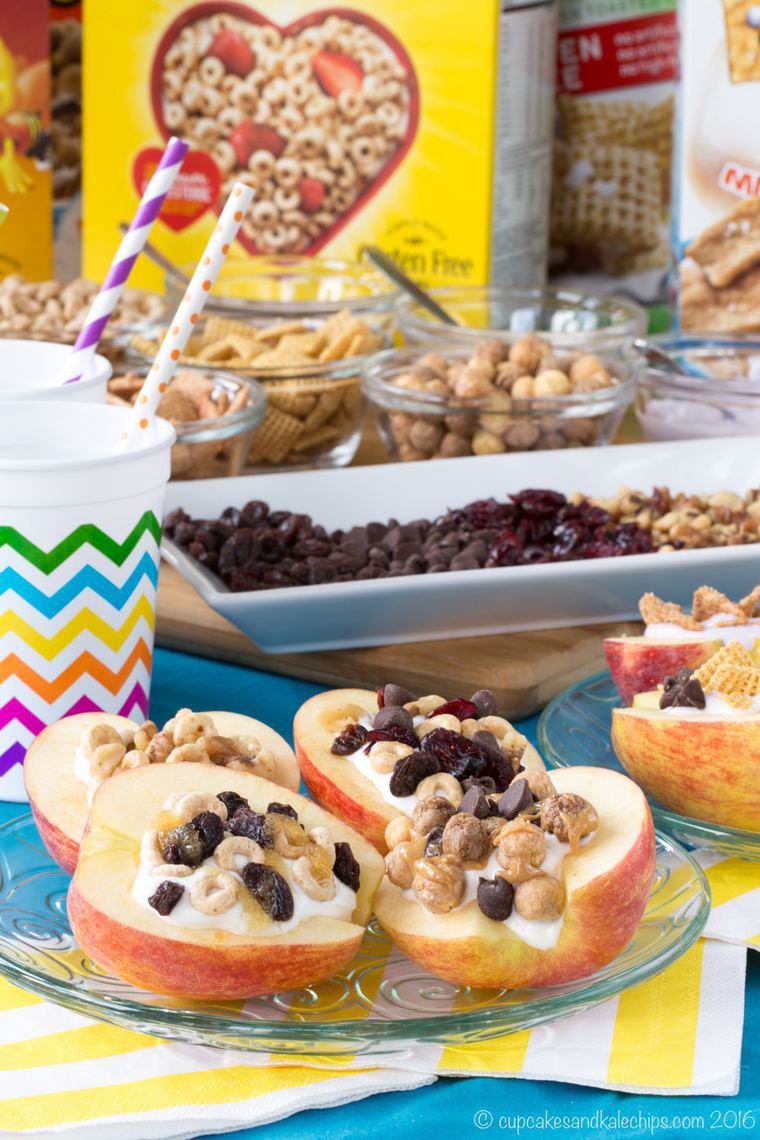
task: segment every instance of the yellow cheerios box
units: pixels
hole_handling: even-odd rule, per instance
[[[303,0],[222,0],[191,4],[175,0],[111,0],[89,6],[85,23],[84,268],[89,276],[102,279],[118,239],[118,222],[129,220],[167,138],[175,133],[192,147],[152,235],[156,245],[177,264],[194,262],[235,179],[254,186],[256,199],[236,252],[355,257],[365,243],[378,243],[422,282],[439,285],[482,284],[490,280],[535,283],[544,280],[553,100],[554,0],[513,3],[502,0],[362,0],[340,7]],[[135,284],[160,288],[161,273],[142,258],[135,271]]]

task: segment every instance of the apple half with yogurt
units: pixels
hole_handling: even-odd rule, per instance
[[[386,872],[376,897],[375,913],[388,934],[409,957],[440,978],[466,986],[507,988],[552,986],[583,978],[612,961],[630,941],[646,907],[655,870],[655,842],[651,815],[644,793],[626,776],[606,769],[576,767],[548,772],[521,772],[502,795],[484,795],[471,788],[456,812],[435,797],[419,802],[411,821],[393,821],[389,826]]]
[[[673,676],[682,668],[697,669],[725,644],[736,639],[748,649],[760,649],[760,619],[756,617],[760,586],[736,603],[715,588],[703,586],[694,591],[691,614],[686,613],[679,604],[664,601],[652,593],[645,593],[640,600],[639,607],[645,628],[643,636],[608,638],[604,643],[606,661],[615,685],[626,704],[631,705],[636,694],[654,690],[669,676]]]
[[[99,786],[115,772],[160,763],[186,761],[211,763],[249,771],[295,791],[299,785],[299,775],[294,753],[285,740],[265,724],[241,714],[225,712],[194,713],[184,708],[159,731],[151,721],[141,725],[124,717],[102,713],[87,713],[65,718],[44,729],[31,744],[24,761],[24,781],[34,819],[50,856],[67,872],[73,872],[92,797]]]
[[[318,803],[350,824],[382,852],[386,851],[385,830],[390,820],[411,815],[419,797],[437,792],[458,803],[471,785],[478,784],[489,792],[504,791],[519,769],[543,770],[544,765],[536,749],[503,718],[496,715],[496,700],[489,690],[480,690],[469,699],[448,700],[433,694],[417,698],[399,685],[389,684],[377,692],[355,689],[332,690],[309,699],[297,712],[294,722],[294,739],[297,759],[306,786]]]
[[[645,791],[666,808],[692,818],[760,833],[760,669],[756,658],[736,641],[726,645],[696,671],[684,670],[666,680],[663,688],[635,695],[632,708],[613,710],[611,739],[613,748],[623,768]]]
[[[195,999],[237,999],[315,984],[345,966],[356,953],[364,934],[383,869],[382,858],[360,835],[304,797],[247,772],[203,764],[156,764],[117,774],[96,791],[68,896],[68,915],[78,943],[99,966],[143,989]]]

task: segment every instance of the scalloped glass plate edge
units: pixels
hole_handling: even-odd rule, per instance
[[[569,686],[550,701],[540,714],[537,729],[539,751],[551,767],[573,767],[575,763],[615,768],[622,771],[609,744],[609,728],[606,721],[613,708],[622,704],[608,670],[603,670]],[[681,815],[664,808],[648,796],[655,825],[671,837],[691,847],[760,862],[760,834],[716,824]],[[574,728],[588,733],[594,728],[606,734],[607,742],[597,755],[587,754],[577,760],[567,759],[565,747],[559,737],[560,731],[569,731]],[[572,720],[571,707],[576,715],[585,718],[586,724]]]
[[[379,989],[388,1017],[360,1015],[351,1010],[342,1021],[309,1020],[309,1005],[321,1001],[318,986],[294,994],[252,999],[243,1012],[226,1007],[168,1008],[148,1003],[162,1000],[147,994],[145,1003],[127,995],[141,992],[94,969],[73,941],[65,914],[65,888],[69,878],[53,864],[42,847],[30,814],[0,825],[0,974],[26,990],[95,1020],[174,1041],[244,1051],[275,1054],[289,1060],[336,1065],[350,1055],[400,1058],[416,1044],[462,1046],[515,1032],[582,1011],[660,973],[690,949],[703,930],[710,911],[709,887],[699,865],[675,840],[657,833],[658,871],[645,917],[631,943],[614,961],[590,977],[568,985],[532,991],[474,991],[434,979],[393,948],[388,954],[388,940],[375,924],[349,970],[321,986],[359,988],[373,968],[383,976]],[[404,1004],[394,1006],[382,987],[394,963],[401,969],[393,985],[412,984],[419,999],[446,1004],[446,1011],[432,1016],[403,1016]],[[44,908],[24,906],[24,894],[44,890]],[[57,951],[72,981],[56,978],[51,972]],[[21,876],[13,869],[23,853],[33,860]],[[96,992],[86,984],[112,985],[112,992]],[[483,1006],[469,1011],[461,1008],[465,999]],[[261,1017],[262,1011],[278,1015],[271,1020]],[[292,1013],[297,1001],[305,1012]]]

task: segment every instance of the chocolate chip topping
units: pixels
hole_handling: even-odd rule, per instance
[[[437,857],[443,854],[442,838],[443,834],[443,827],[435,827],[428,835],[424,854],[426,858]]]
[[[497,704],[495,696],[491,690],[487,689],[482,689],[475,692],[470,699],[476,708],[476,716],[479,718],[487,716],[496,715],[497,711]]]
[[[373,719],[373,729],[380,730],[384,730],[392,727],[401,728],[409,730],[413,730],[413,718],[411,714],[401,706],[390,705],[380,709]]]
[[[704,710],[706,703],[705,694],[699,681],[692,676],[692,671],[686,667],[679,669],[676,675],[666,678],[662,695],[658,706],[662,709],[670,707],[691,707]]]
[[[488,818],[492,814],[491,805],[482,788],[477,786],[473,786],[468,789],[459,805],[458,812],[471,814],[480,820]]]
[[[498,804],[498,813],[507,820],[511,820],[532,805],[533,797],[527,780],[518,778],[514,780],[500,798]]]
[[[383,707],[397,707],[402,706],[415,700],[414,694],[404,687],[391,683],[385,685],[383,692]]]
[[[476,897],[479,908],[486,917],[495,921],[503,921],[510,917],[512,910],[514,894],[513,886],[505,879],[499,876],[491,880],[480,877]]]

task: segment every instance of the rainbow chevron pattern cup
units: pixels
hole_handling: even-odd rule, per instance
[[[147,712],[152,660],[161,523],[174,431],[166,421],[156,419],[134,450],[119,452],[116,448],[131,411],[96,404],[47,402],[3,402],[0,423],[0,800],[24,801],[22,762],[29,743],[43,727],[66,715],[87,711],[107,711],[142,718]]]

